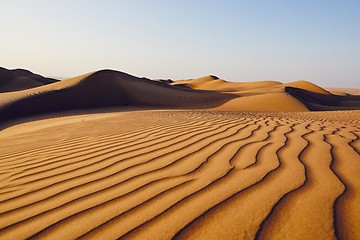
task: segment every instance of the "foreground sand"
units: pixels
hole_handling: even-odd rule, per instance
[[[143,239],[251,239],[256,237],[260,239],[360,239],[360,139],[360,111],[334,112],[252,113],[186,110],[160,110],[156,111],[136,111],[93,114],[51,118],[14,125],[0,131],[0,239],[20,239],[32,237],[42,239],[115,239],[121,237]]]

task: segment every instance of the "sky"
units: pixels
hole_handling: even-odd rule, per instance
[[[339,87],[360,88],[360,1],[356,0],[178,0],[13,0],[0,0],[0,66],[11,69],[24,68],[45,76],[58,77],[71,77],[102,69],[112,69],[122,71],[136,76],[157,79],[184,79],[201,77],[211,74],[230,81],[276,80],[286,82],[304,79],[324,87]]]

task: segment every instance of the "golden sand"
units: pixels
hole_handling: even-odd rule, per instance
[[[135,107],[120,107],[100,113],[99,109],[59,114],[27,115],[27,119],[10,118],[0,132],[0,239],[118,239],[308,239],[360,239],[360,111],[311,112],[299,101],[284,92],[285,84],[268,81],[253,83],[230,83],[209,77],[195,80],[185,80],[174,84],[191,84],[172,88],[170,95],[164,85],[146,85],[148,92],[140,88],[143,81],[137,81],[125,86],[123,80],[117,79],[111,86],[123,86],[128,97],[124,101],[139,99]],[[37,95],[53,104],[52,97],[65,89],[69,100],[81,100],[79,93],[103,102],[102,97],[90,95],[102,86],[86,82],[92,74],[28,90],[0,94],[3,109],[21,99],[30,99],[26,104],[39,104],[29,96]],[[289,84],[314,92],[330,93],[311,83],[303,81]],[[217,93],[203,93],[198,91],[211,88]],[[150,98],[153,104],[139,106]],[[232,92],[232,98],[221,97]],[[189,103],[196,100],[192,110]],[[186,89],[191,85],[199,90]]]
[[[313,113],[269,114],[209,111],[130,111],[132,112],[94,114],[41,120],[16,125],[3,130],[0,136],[1,143],[0,234],[1,239],[21,239],[31,237],[46,239],[103,238],[134,237],[140,239],[194,238],[198,239],[247,238],[279,239],[342,238],[359,238],[360,208],[359,155],[360,145],[359,110],[345,113],[351,121],[337,118],[331,112]]]

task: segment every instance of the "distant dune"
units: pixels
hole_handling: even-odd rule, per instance
[[[103,70],[93,73],[87,74],[48,85],[17,92],[5,93],[0,96],[0,113],[4,119],[13,119],[18,117],[41,113],[64,110],[88,108],[95,108],[117,106],[150,106],[154,108],[209,108],[220,105],[237,96],[211,91],[204,91],[172,86],[166,83],[133,76],[121,72],[110,70]]]
[[[0,67],[0,93],[3,92],[17,91],[36,87],[52,83],[57,82],[58,80],[51,78],[46,78],[42,76],[23,69],[18,69],[10,70]]]
[[[359,101],[357,97],[351,98],[351,103],[343,107],[342,101],[336,101],[330,104],[326,103],[326,107],[316,107],[309,103],[309,97],[299,97],[299,95],[308,96],[307,91],[313,95],[334,97],[336,96],[318,86],[306,81],[300,81],[284,84],[274,81],[244,82],[228,82],[213,76],[209,76],[196,79],[175,81],[153,80],[135,77],[125,73],[111,70],[102,70],[57,82],[38,77],[37,81],[47,85],[20,91],[4,93],[0,95],[0,110],[1,120],[7,120],[42,113],[67,110],[89,108],[99,108],[115,106],[134,106],[139,107],[183,109],[209,109],[242,111],[295,112],[313,110],[326,110],[359,109]],[[302,93],[293,91],[284,91],[288,89],[296,89],[300,89]],[[343,96],[338,98],[343,100],[351,97]]]
[[[328,88],[324,88],[328,91],[334,94],[341,95],[360,95],[360,86],[358,89],[354,88],[330,88],[326,87]]]
[[[0,93],[0,239],[254,239],[360,239],[360,123],[359,96],[326,90],[310,82],[302,80],[288,83],[273,81],[243,82],[229,82],[212,75],[188,80],[150,80],[111,70],[103,70],[56,82],[38,80],[39,86],[31,86],[25,81],[8,78],[28,89]]]

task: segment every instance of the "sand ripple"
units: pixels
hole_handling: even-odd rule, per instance
[[[22,131],[3,137],[7,132],[22,128],[21,124],[0,132],[0,239],[36,238],[41,239],[114,239],[122,237],[132,239],[253,239],[360,239],[360,177],[360,142],[359,111],[308,113],[250,113],[203,111],[135,111],[104,115],[100,120],[94,115],[70,117],[60,125],[51,125],[55,118],[27,123],[26,128],[34,130]]]

